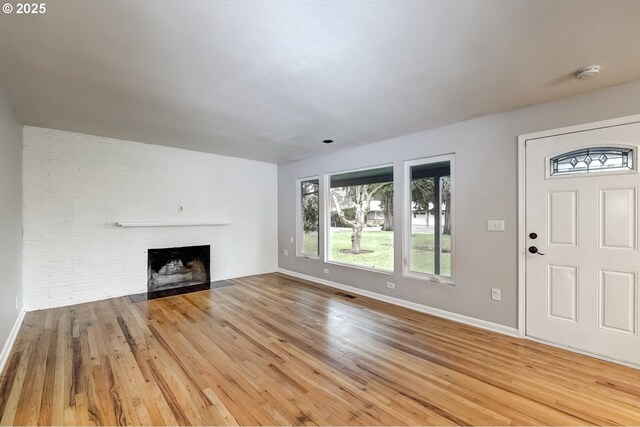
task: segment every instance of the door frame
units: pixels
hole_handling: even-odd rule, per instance
[[[518,136],[518,337],[543,343],[549,345],[598,358],[633,367],[637,369],[638,365],[632,365],[619,361],[557,344],[544,341],[531,337],[526,334],[526,265],[527,260],[526,215],[526,149],[527,143],[543,138],[581,132],[634,123],[640,123],[640,114],[628,116],[583,124],[524,134]]]

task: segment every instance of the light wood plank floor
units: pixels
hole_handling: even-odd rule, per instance
[[[233,286],[134,304],[126,297],[28,314],[0,383],[0,423],[30,425],[90,424],[109,425],[143,424],[342,425],[560,424],[565,425],[604,424],[640,424],[640,371],[526,341],[515,339],[364,298],[270,274],[233,280]]]

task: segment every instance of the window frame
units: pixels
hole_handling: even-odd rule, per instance
[[[385,163],[383,164],[375,165],[351,169],[334,171],[329,173],[324,174],[323,179],[324,189],[323,193],[324,201],[324,249],[323,253],[324,259],[324,263],[329,264],[373,272],[381,274],[391,275],[395,275],[396,270],[396,265],[395,261],[396,257],[395,235],[396,231],[394,229],[394,238],[392,270],[388,270],[356,264],[351,264],[333,260],[331,258],[331,206],[332,202],[331,193],[331,176],[336,175],[369,170],[390,167],[392,168],[394,191],[396,180],[396,168],[394,163]],[[394,217],[396,212],[394,211]]]
[[[296,257],[319,260],[321,252],[321,244],[320,240],[321,236],[321,232],[320,227],[322,223],[322,211],[320,202],[321,202],[322,193],[320,176],[316,175],[296,179]],[[303,234],[304,236],[303,225],[302,186],[302,182],[311,181],[316,179],[318,182],[318,247],[317,254],[308,254],[303,251],[304,243]]]
[[[426,157],[404,161],[403,218],[404,225],[402,238],[403,264],[403,277],[413,279],[450,285],[454,286],[456,274],[455,268],[456,264],[455,260],[456,206],[456,200],[455,158],[455,153]],[[450,257],[451,263],[451,277],[428,273],[424,273],[411,270],[412,264],[412,232],[411,217],[412,213],[411,168],[415,166],[442,162],[448,161],[450,165],[451,197],[451,253]]]

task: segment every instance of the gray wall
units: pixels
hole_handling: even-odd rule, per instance
[[[17,318],[22,306],[22,191],[21,163],[22,141],[22,128],[4,95],[0,90],[0,273],[0,349],[3,347]],[[20,308],[16,309],[16,298],[18,298]]]
[[[517,326],[517,135],[640,113],[640,81],[569,98],[478,118],[423,132],[296,162],[279,165],[279,267],[317,277],[511,327]],[[320,260],[297,258],[290,238],[295,236],[295,178],[391,163],[395,165],[395,275],[390,275],[324,263]],[[401,232],[406,214],[402,203],[403,161],[455,152],[455,265],[456,282],[454,286],[402,278]],[[486,219],[505,219],[507,228],[504,233],[486,231]],[[490,301],[490,291],[493,287],[502,289],[502,302]],[[390,279],[396,283],[396,290],[387,289],[386,284]],[[322,273],[325,266],[331,270],[329,275]],[[338,147],[340,135],[327,135],[336,139]],[[283,256],[283,249],[288,249],[289,256]]]

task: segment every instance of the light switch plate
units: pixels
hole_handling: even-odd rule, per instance
[[[501,232],[505,231],[505,221],[503,220],[487,220],[487,230],[490,231],[499,231]]]

